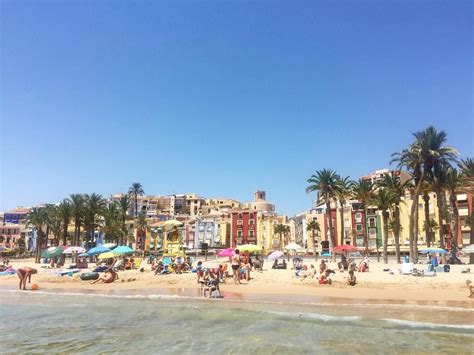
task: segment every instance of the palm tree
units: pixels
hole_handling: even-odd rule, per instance
[[[386,174],[383,178],[378,184],[380,188],[387,189],[395,199],[394,205],[393,220],[393,229],[395,245],[396,257],[397,263],[401,263],[400,256],[400,234],[401,230],[400,215],[400,204],[404,201],[401,199],[405,196],[405,192],[411,185],[411,181],[406,181],[402,183],[398,175],[394,175]]]
[[[463,178],[463,190],[464,190],[474,196],[474,159],[470,158],[465,159],[461,161],[459,165]],[[474,228],[473,224],[474,220],[474,206],[473,199],[471,199],[470,211],[471,211],[469,218],[466,218],[465,222],[470,228],[470,245],[474,244]],[[474,253],[470,253],[470,264],[474,264]]]
[[[122,195],[120,198],[118,207],[119,209],[122,225],[121,223],[122,233],[125,236],[127,232],[125,223],[127,218],[127,214],[130,207],[130,199],[128,195]]]
[[[351,183],[351,188],[352,198],[356,199],[363,205],[364,215],[364,225],[365,229],[364,238],[364,242],[365,252],[367,256],[369,254],[368,245],[368,238],[367,217],[367,213],[368,207],[374,196],[375,192],[375,186],[370,180],[360,179]]]
[[[445,145],[447,138],[446,132],[436,130],[432,125],[424,130],[413,133],[415,139],[413,143],[406,149],[399,153],[392,154],[392,162],[397,162],[399,167],[403,167],[407,168],[414,178],[415,185],[414,190],[412,195],[413,201],[410,212],[409,227],[410,249],[410,256],[413,261],[417,263],[417,246],[415,242],[418,234],[418,201],[422,186],[426,178],[437,164],[443,165],[447,165],[456,160],[457,152],[454,148]]]
[[[429,231],[430,235],[430,239],[434,241],[435,231],[439,229],[439,226],[435,219],[432,218],[427,221],[425,221],[423,228],[424,232]]]
[[[316,236],[315,232],[320,232],[320,226],[317,220],[315,219],[313,219],[307,224],[306,229],[307,231],[311,231],[312,235],[313,244],[313,248],[314,252],[315,260],[317,260],[316,243]]]
[[[135,217],[138,217],[138,196],[142,196],[144,195],[144,191],[143,186],[139,183],[133,183],[129,190],[128,194],[134,198],[135,208]]]
[[[34,207],[28,215],[27,220],[29,225],[33,226],[37,233],[36,242],[35,259],[35,263],[39,263],[40,261],[42,249],[44,241],[44,233],[43,229],[47,222],[47,213],[45,208],[41,208]]]
[[[105,201],[100,194],[93,193],[90,195],[85,195],[84,221],[84,225],[86,230],[86,242],[88,243],[93,241],[94,236],[94,232],[100,221],[100,217],[102,210],[105,206]]]
[[[438,220],[437,222],[439,227],[438,231],[439,243],[440,247],[444,249],[444,238],[443,219],[447,219],[446,216],[446,197],[445,193],[446,187],[446,178],[448,167],[444,165],[436,164],[433,169],[433,176],[431,182],[431,189],[435,192],[436,196],[436,200],[438,212]]]
[[[66,199],[65,199],[59,204],[58,209],[58,213],[62,221],[63,235],[63,245],[67,245],[68,226],[72,216],[73,212],[73,206],[72,206],[70,201]]]
[[[456,197],[458,193],[462,191],[462,176],[457,170],[452,168],[447,172],[446,188],[449,195],[450,206],[452,214],[451,222],[453,227],[453,240],[451,252],[451,260],[454,264],[458,246],[459,220],[459,215],[457,205]]]
[[[52,243],[58,246],[59,244],[59,240],[62,230],[62,219],[57,206],[49,206],[47,209],[47,225],[49,228],[54,237],[54,242]]]
[[[275,234],[279,234],[279,249],[282,249],[284,245],[283,240],[283,235],[287,233],[288,229],[288,228],[286,225],[282,224],[275,224],[274,227],[274,232]]]
[[[141,213],[141,215],[140,213],[137,219],[136,217],[135,225],[137,229],[137,238],[138,240],[142,240],[142,238],[146,238],[146,232],[148,229],[148,224],[145,215]],[[143,243],[138,243],[141,244],[136,246],[143,248],[143,252],[144,250],[144,241],[143,239]]]
[[[80,244],[80,233],[83,220],[84,207],[85,203],[84,196],[81,194],[70,194],[70,200],[72,207],[72,214],[74,219],[75,227],[73,241],[71,245],[76,246]]]
[[[383,188],[379,188],[370,202],[374,205],[382,212],[383,224],[383,237],[384,241],[383,248],[383,255],[384,263],[388,264],[388,256],[387,252],[388,242],[389,218],[389,210],[392,210],[397,201],[397,196],[393,194],[390,190]]]
[[[102,214],[103,218],[98,228],[104,233],[104,238],[109,242],[114,242],[119,243],[119,238],[120,240],[122,236],[121,221],[121,211],[116,203],[111,203],[103,209]]]
[[[430,198],[429,193],[431,192],[432,188],[433,174],[429,174],[427,179],[422,185],[421,189],[424,208],[424,218],[425,224],[423,229],[425,232],[425,240],[429,248],[431,245],[431,230],[428,228],[430,227],[429,222],[428,224],[426,223],[430,220],[429,203]],[[427,225],[428,229],[425,228]]]
[[[317,190],[317,200],[325,203],[329,229],[329,245],[332,255],[332,260],[335,261],[334,244],[334,233],[332,219],[331,200],[337,197],[337,193],[339,186],[339,177],[332,169],[324,169],[318,171],[307,180],[308,185],[306,189],[307,194]]]
[[[339,178],[338,185],[336,192],[336,197],[339,202],[340,206],[340,218],[341,222],[340,237],[341,243],[344,244],[345,231],[344,212],[344,208],[346,203],[346,199],[350,196],[350,190],[351,182],[348,176],[344,178]]]

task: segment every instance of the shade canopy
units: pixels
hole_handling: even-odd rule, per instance
[[[134,252],[135,251],[131,248],[127,246],[118,246],[112,250],[112,253],[116,256],[124,255],[126,254],[130,254]]]
[[[64,251],[63,248],[59,247],[50,247],[43,251],[41,255],[42,258],[52,258],[60,256],[63,252]]]
[[[424,253],[425,254],[430,253],[434,253],[445,254],[448,252],[445,250],[440,248],[436,248],[432,247],[434,248],[426,248],[419,250],[420,253]]]
[[[114,243],[106,243],[101,246],[103,246],[112,250],[114,248],[118,245]]]
[[[219,251],[217,255],[221,257],[226,257],[235,255],[235,251],[231,248],[227,248],[229,249],[226,249]]]
[[[103,259],[107,259],[116,257],[112,251],[108,251],[110,252],[101,253],[98,257],[98,259],[103,260]]]
[[[87,251],[88,256],[98,255],[102,253],[109,252],[110,250],[109,248],[102,246],[96,246],[98,247],[91,248],[91,249]]]
[[[262,251],[262,247],[256,245],[250,244],[245,244],[237,247],[235,248],[237,249],[241,252],[257,253]]]
[[[303,249],[302,246],[299,245],[295,243],[291,243],[285,246],[285,250],[294,251],[300,250]]]
[[[283,256],[284,254],[284,253],[278,250],[273,252],[268,256],[269,261],[270,260],[275,260]]]
[[[66,254],[79,253],[84,253],[86,251],[85,248],[77,246],[71,246],[64,250],[65,255]]]

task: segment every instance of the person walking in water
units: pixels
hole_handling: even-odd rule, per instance
[[[17,275],[18,275],[20,279],[19,286],[20,291],[21,289],[26,290],[26,282],[28,278],[28,283],[31,283],[31,275],[37,273],[37,270],[33,268],[28,267],[24,267],[17,270]],[[23,289],[22,287],[23,284]]]

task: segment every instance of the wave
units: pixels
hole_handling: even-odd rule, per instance
[[[335,316],[316,313],[304,312],[300,312],[294,313],[290,312],[270,311],[264,311],[261,313],[266,313],[281,316],[292,318],[301,318],[306,319],[321,320],[327,322],[335,322],[339,321],[344,322],[351,322],[358,321],[362,318],[358,316]]]
[[[393,324],[406,326],[412,328],[435,329],[446,329],[469,330],[474,330],[474,325],[469,325],[447,324],[429,323],[410,321],[406,320],[394,319],[381,319],[384,321]]]

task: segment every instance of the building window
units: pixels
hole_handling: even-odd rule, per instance
[[[356,224],[356,231],[358,232],[362,232],[363,229],[362,224]]]
[[[249,237],[252,238],[254,237],[254,232],[255,231],[251,230],[249,232]]]
[[[375,218],[372,217],[368,219],[369,225],[369,227],[373,227],[371,228],[375,227]]]
[[[238,230],[237,233],[237,237],[240,238],[242,237],[242,230]]]
[[[249,220],[249,225],[253,225],[254,224],[254,220],[252,219]]]
[[[362,213],[358,212],[355,214],[355,219],[357,223],[360,223],[362,220]]]

